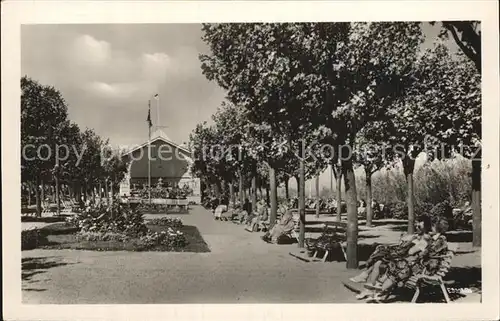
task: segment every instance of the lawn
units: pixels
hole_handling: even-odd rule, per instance
[[[78,229],[64,223],[55,223],[41,228],[42,233],[47,236],[47,243],[40,246],[39,248],[48,249],[68,249],[83,250],[106,251],[158,251],[181,252],[197,252],[199,253],[210,252],[210,249],[195,226],[185,225],[178,229],[185,235],[187,243],[186,247],[174,249],[159,245],[149,249],[145,249],[138,239],[131,239],[125,242],[111,240],[107,241],[92,241],[78,240],[77,235]],[[154,232],[166,231],[168,227],[156,225],[148,225],[146,221],[147,228]]]

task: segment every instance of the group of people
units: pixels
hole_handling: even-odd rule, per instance
[[[448,221],[444,218],[435,218],[432,222],[430,217],[425,215],[418,218],[417,223],[417,231],[415,234],[403,236],[397,245],[379,245],[371,255],[366,263],[365,270],[355,277],[350,279],[352,282],[365,283],[366,290],[357,295],[357,299],[379,300],[389,293],[394,287],[403,287],[413,276],[426,275],[434,275],[439,269],[444,257],[448,251],[448,245],[444,234],[448,229]]]
[[[216,200],[211,200],[213,214],[215,220],[227,221],[231,221],[236,224],[240,225],[244,225],[245,230],[252,232],[261,231],[266,232],[261,238],[265,241],[271,243],[278,243],[279,239],[284,235],[288,235],[293,229],[295,225],[292,212],[292,202],[284,202],[278,206],[278,215],[279,219],[276,223],[271,224],[269,215],[270,209],[266,201],[262,199],[257,202],[255,209],[252,209],[252,204],[247,198],[244,203],[237,202],[233,205],[230,205],[227,199]]]

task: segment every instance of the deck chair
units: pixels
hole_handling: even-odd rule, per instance
[[[55,212],[49,201],[45,200],[41,202],[42,208],[42,214],[51,214],[55,213]]]
[[[339,244],[340,248],[342,251],[344,259],[347,261],[346,247],[347,245],[346,241],[340,241]],[[323,250],[324,254],[322,258],[321,257],[321,262],[326,262],[327,259],[330,253],[330,249],[325,249]],[[317,250],[315,250],[312,255],[312,258],[315,259],[319,253],[319,251]],[[323,224],[323,228],[327,228],[328,224]],[[337,229],[335,225],[335,231],[337,234]]]
[[[449,272],[451,265],[452,260],[457,250],[457,244],[448,244],[448,250],[446,254],[440,257],[443,261],[441,263],[440,269],[433,275],[425,275],[425,269],[423,274],[413,276],[406,282],[405,287],[411,289],[415,289],[415,291],[411,301],[411,303],[416,303],[417,300],[420,294],[425,288],[434,287],[439,287],[447,304],[451,302],[451,301],[443,279],[445,275]],[[393,291],[392,291],[385,297],[386,301]]]
[[[60,213],[63,214],[69,214],[73,213],[73,210],[71,205],[67,200],[61,199],[61,208]]]

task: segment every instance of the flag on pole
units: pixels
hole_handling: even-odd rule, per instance
[[[151,105],[149,100],[148,103],[148,109],[147,122],[150,129],[152,126],[151,116],[150,111]]]

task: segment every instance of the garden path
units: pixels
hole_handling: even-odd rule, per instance
[[[208,253],[132,252],[104,252],[69,250],[39,250],[23,251],[23,302],[31,303],[87,304],[91,303],[112,304],[183,303],[356,303],[353,293],[343,286],[341,282],[356,274],[356,270],[346,270],[344,262],[318,263],[306,263],[289,255],[290,251],[297,249],[297,244],[281,245],[267,244],[260,239],[261,233],[248,233],[241,226],[228,222],[215,221],[210,212],[199,206],[191,207],[189,214],[172,214],[168,216],[181,217],[185,225],[195,225],[212,251]],[[362,242],[371,242],[375,239],[368,238]],[[145,218],[159,217],[151,214]]]

